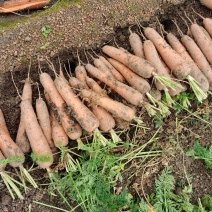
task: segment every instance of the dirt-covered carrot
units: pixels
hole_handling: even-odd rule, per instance
[[[16,137],[16,142],[17,144],[21,149],[24,153],[28,153],[30,150],[30,146],[29,141],[26,134],[24,122],[23,118],[22,113],[21,113],[19,125]],[[28,76],[25,80],[24,86],[22,94],[22,99],[29,99],[32,104],[32,94],[31,81],[29,76],[29,72],[28,71]],[[30,67],[29,70],[30,72]]]
[[[200,26],[199,25],[194,23],[195,24],[192,24],[190,28],[191,30],[191,32],[195,41],[207,59],[212,66],[212,53],[211,55],[212,49],[212,42],[210,41],[202,30]]]
[[[0,108],[0,128],[2,129],[9,134],[10,134],[6,125],[6,124],[2,110]]]
[[[114,117],[118,117],[123,119],[127,121],[131,121],[134,119],[135,115],[135,111],[129,107],[119,102],[113,100],[107,97],[103,96],[100,95],[92,91],[85,89],[84,88],[81,92],[81,95],[85,98],[89,98],[92,103],[100,106],[110,112]]]
[[[141,58],[144,58],[143,44],[141,39],[137,33],[131,31],[131,29],[129,29],[130,35],[129,34],[129,39],[130,45],[135,55]]]
[[[186,79],[187,79],[197,98],[201,103],[203,101],[202,100],[207,98],[207,94],[203,91],[201,89],[195,79],[190,75],[192,71],[192,67],[174,50],[170,47],[170,45],[152,28],[148,27],[144,29],[145,36],[154,43],[155,46],[161,56],[170,69],[171,69],[176,77],[181,80]]]
[[[36,112],[39,123],[39,124],[44,135],[53,153],[56,151],[56,148],[53,141],[52,140],[52,133],[50,121],[50,117],[49,112],[47,106],[45,102],[41,97],[39,87],[37,84],[38,88],[39,97],[36,100]]]
[[[190,56],[183,45],[182,44],[178,39],[178,38],[171,33],[168,33],[166,37],[170,45],[181,57],[185,59],[185,61],[189,63],[192,68],[192,70],[190,74],[201,86],[201,89],[205,92],[207,92],[209,88],[209,83],[206,77],[205,76],[197,66],[196,64]],[[188,38],[188,43],[191,38],[186,35],[183,35],[181,32],[181,36],[184,41],[186,41]]]
[[[212,1],[210,0],[200,0],[201,3],[207,7],[207,8],[212,10]]]
[[[85,67],[88,72],[89,73],[96,78],[103,82],[110,87],[116,92],[120,95],[126,100],[130,103],[136,106],[141,106],[141,105],[143,101],[143,95],[139,92],[131,87],[113,78],[112,78],[98,69],[92,65],[91,64],[87,64]]]
[[[99,59],[107,66],[114,77],[116,79],[120,81],[120,82],[124,82],[125,80],[123,76],[109,63],[105,57],[101,56],[99,56]]]
[[[56,109],[54,109],[54,105],[53,105],[47,92],[45,92],[45,99],[46,99],[49,106],[50,114],[51,127],[52,137],[54,143],[56,147],[61,148],[63,146],[67,146],[68,144],[68,137],[61,124],[59,120],[59,116],[57,119],[58,114]]]
[[[61,123],[66,133],[69,137],[69,138],[74,140],[80,138],[80,137],[82,134],[82,130],[80,126],[80,125],[70,118],[70,116],[66,113],[66,109],[65,108],[66,104],[64,100],[58,91],[54,84],[54,82],[50,76],[46,73],[41,73],[40,76],[40,81],[43,86],[45,90],[48,94],[52,102],[55,106],[57,109],[58,114],[60,118]]]

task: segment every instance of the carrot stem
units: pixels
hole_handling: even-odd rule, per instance
[[[115,143],[117,143],[123,140],[120,139],[120,138],[112,128],[110,131],[111,138],[112,136],[112,141]]]
[[[202,103],[203,100],[207,98],[207,93],[206,93],[201,89],[199,84],[192,76],[188,75],[187,77],[187,81],[188,80],[191,87],[198,100],[198,101]]]
[[[105,146],[109,143],[108,139],[106,139],[98,129],[97,127],[94,131],[94,137],[101,142],[103,146]]]
[[[175,103],[173,99],[171,97],[168,91],[168,89],[166,89],[164,90],[165,96],[165,102],[168,107],[172,107]]]

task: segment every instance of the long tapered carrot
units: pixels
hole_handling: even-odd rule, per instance
[[[135,111],[129,107],[119,102],[113,100],[109,98],[104,96],[100,96],[100,95],[92,91],[85,89],[84,89],[81,91],[81,95],[85,98],[89,98],[92,103],[100,106],[110,112],[114,117],[118,117],[123,119],[127,121],[131,121],[135,116]]]
[[[199,68],[204,74],[207,79],[207,80],[205,84],[201,83],[201,86],[205,88],[203,89],[208,89],[210,85],[210,91],[212,88],[212,70],[207,60],[200,49],[194,41],[193,39],[186,35],[184,35],[181,39],[182,44],[183,44],[191,56],[192,58]]]
[[[201,28],[198,24],[192,24],[190,28],[191,30],[191,32],[195,41],[207,59],[212,66],[212,53],[211,55],[212,49],[212,43],[208,38],[207,40],[207,36],[204,33]]]
[[[54,82],[50,76],[46,73],[41,73],[40,76],[40,81],[43,86],[45,90],[49,95],[50,98],[52,102],[56,107],[60,118],[61,123],[65,131],[69,137],[70,138],[74,140],[80,138],[80,137],[82,134],[82,130],[80,126],[80,125],[70,118],[70,116],[66,113],[65,106],[66,104],[64,100],[61,96],[54,84]]]
[[[53,161],[53,155],[47,140],[44,135],[38,122],[35,113],[31,104],[29,100],[25,99],[27,100],[22,100],[21,104],[21,108],[23,113],[24,121],[26,129],[26,132],[30,142],[31,147],[33,152],[37,158],[36,162],[40,167],[44,169],[49,167],[52,165]]]
[[[126,100],[130,103],[136,106],[140,106],[142,104],[143,100],[143,95],[139,92],[131,87],[115,79],[114,79],[102,72],[91,64],[87,64],[85,67],[89,74],[90,73],[96,78],[103,82],[110,87],[120,95]]]
[[[153,72],[156,72],[155,68],[146,60],[138,57],[129,53],[126,53],[121,50],[111,46],[105,45],[102,49],[103,52],[113,58],[127,66],[129,68],[140,76],[141,76],[144,78],[149,78],[153,76]]]
[[[188,53],[185,48],[182,44],[178,39],[178,38],[171,33],[168,33],[167,36],[166,36],[169,43],[174,50],[189,63],[192,68],[192,70],[190,74],[201,86],[202,90],[205,92],[207,92],[209,88],[209,83],[206,77],[205,76],[197,66],[196,64]],[[190,41],[190,38],[185,35],[180,35],[185,38],[184,39],[185,41],[188,37]]]
[[[71,87],[66,84],[65,84],[63,79],[57,76],[54,82],[54,83],[57,89],[69,107],[72,109],[73,113],[73,117],[78,121],[82,128],[89,132],[91,132],[95,129],[98,128],[99,124],[98,120],[95,116],[81,101],[74,93],[71,88]]]

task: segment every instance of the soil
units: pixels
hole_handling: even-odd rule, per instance
[[[114,38],[117,44],[131,51],[128,40],[129,33],[127,27],[132,26],[132,31],[139,32],[136,22],[138,20],[144,26],[151,26],[161,31],[156,19],[156,16],[163,25],[166,31],[179,35],[172,21],[175,18],[181,30],[186,34],[187,28],[180,16],[185,17],[184,10],[193,21],[193,14],[191,6],[202,15],[206,17],[210,17],[212,13],[208,9],[201,5],[198,0],[170,0],[164,1],[126,0],[90,0],[86,0],[79,3],[63,7],[58,11],[44,15],[40,12],[42,15],[30,18],[22,24],[12,29],[2,30],[0,34],[0,74],[0,107],[4,113],[7,125],[13,139],[15,139],[20,116],[20,110],[19,106],[20,100],[12,82],[10,70],[13,70],[14,79],[20,92],[23,87],[23,81],[27,76],[30,57],[32,63],[30,75],[34,82],[39,82],[38,71],[38,56],[43,70],[53,74],[45,62],[45,56],[49,57],[57,69],[58,67],[58,55],[62,64],[68,67],[69,60],[72,72],[77,64],[77,59],[76,52],[79,51],[80,58],[85,62],[84,49],[89,49],[93,48],[97,53],[101,53],[100,47],[107,43],[115,46]],[[174,114],[164,120],[162,127],[157,135],[158,141],[155,145],[160,149],[165,150],[162,156],[151,163],[141,165],[142,161],[133,161],[124,174],[124,179],[122,187],[127,186],[130,193],[137,197],[145,197],[145,194],[150,194],[153,190],[153,183],[160,173],[160,169],[171,164],[177,187],[176,192],[181,192],[180,182],[187,186],[186,174],[192,176],[191,182],[193,186],[193,195],[192,202],[196,203],[197,199],[208,193],[212,192],[212,171],[206,168],[201,160],[194,160],[184,155],[184,152],[189,149],[197,139],[203,146],[210,146],[212,134],[211,126],[191,116],[187,112],[183,111],[176,116]],[[37,204],[32,201],[41,202],[65,209],[64,204],[55,197],[50,197],[46,185],[38,189],[32,189],[25,194],[25,201],[17,200],[13,201],[3,186],[0,191],[0,211],[59,211],[56,209],[51,209]],[[151,138],[156,131],[154,121],[145,112],[141,111],[142,115],[142,119],[147,127],[151,129],[146,135],[141,128],[139,130],[136,138],[141,144]],[[203,104],[198,106],[194,105],[191,110],[196,112],[203,117],[207,116],[207,122],[212,122],[211,107],[208,99]],[[45,171],[38,169],[32,172],[33,176],[42,184],[48,182]],[[42,36],[41,29],[44,26],[49,26],[52,30],[46,39]],[[0,16],[0,25],[6,18],[13,19],[17,17],[13,15],[7,15],[5,16]],[[33,104],[38,95],[36,87],[34,85],[33,90]],[[31,166],[31,161],[27,160],[25,164],[26,168]],[[202,25],[201,19],[195,15],[196,21]],[[176,128],[176,120],[182,121]],[[8,168],[7,171],[9,171],[15,174],[13,169]],[[40,49],[47,43],[49,44],[46,48]],[[132,126],[130,131],[134,130]]]

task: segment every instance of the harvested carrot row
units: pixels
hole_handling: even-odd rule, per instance
[[[203,101],[202,100],[207,98],[207,97],[206,93],[201,90],[194,78],[190,76],[191,71],[192,73],[192,68],[176,51],[172,49],[168,43],[154,30],[154,29],[149,27],[144,29],[145,36],[154,43],[155,46],[158,51],[165,62],[168,66],[173,72],[176,77],[181,80],[186,79],[187,79],[197,98],[201,103]]]
[[[61,123],[66,133],[69,137],[69,138],[74,140],[80,138],[80,137],[82,134],[82,130],[79,124],[75,122],[76,121],[70,119],[70,116],[66,113],[65,109],[65,105],[66,105],[64,100],[61,96],[54,84],[54,82],[50,76],[46,73],[41,73],[40,76],[40,81],[43,86],[45,90],[48,94],[52,102],[55,106],[57,109],[58,114],[60,118]],[[67,83],[65,82],[64,82],[65,84]]]
[[[185,48],[182,44],[172,33],[168,33],[167,36],[166,35],[168,41],[171,46],[181,57],[185,59],[185,61],[189,63],[189,64],[192,68],[192,70],[190,74],[201,86],[201,89],[205,92],[207,92],[209,88],[209,83],[206,77],[205,76],[197,66],[195,62],[192,59],[188,53]],[[188,37],[190,41],[190,38],[185,35],[181,34],[182,38],[184,37],[184,39],[185,41]]]

